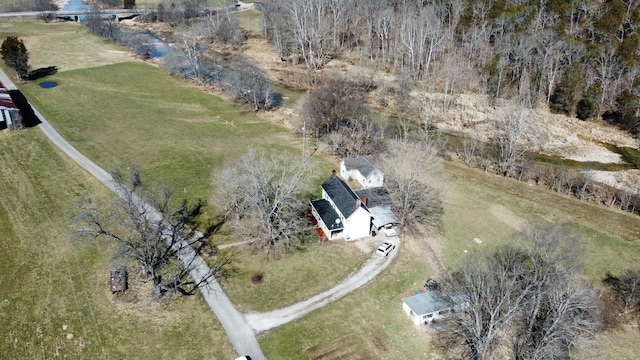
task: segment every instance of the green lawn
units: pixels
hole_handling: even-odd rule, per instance
[[[211,178],[213,170],[242,155],[249,147],[298,150],[299,142],[285,130],[260,120],[249,111],[206,93],[166,74],[157,68],[143,63],[131,62],[85,69],[61,72],[46,79],[58,82],[58,86],[52,89],[44,89],[33,82],[22,87],[26,95],[64,136],[83,153],[107,170],[116,165],[126,165],[131,162],[138,163],[151,180],[166,179],[179,184],[192,196],[208,199],[212,193]]]
[[[0,356],[15,359],[73,358],[102,359],[138,358],[143,359],[209,358],[232,359],[235,354],[224,333],[200,296],[189,297],[167,304],[152,303],[148,301],[151,290],[136,277],[134,269],[130,269],[130,292],[125,296],[117,297],[110,294],[108,287],[109,272],[113,263],[109,255],[110,250],[103,246],[81,246],[71,238],[72,220],[70,207],[80,194],[90,189],[104,194],[105,188],[52,147],[38,128],[22,131],[0,133],[0,181],[3,185],[0,200],[0,335]]]
[[[59,87],[46,90],[33,83],[21,86],[26,95],[73,145],[106,169],[133,161],[139,164],[151,179],[167,179],[181,184],[191,196],[209,199],[212,193],[210,178],[214,170],[245,152],[249,146],[300,151],[300,142],[286,130],[259,119],[251,112],[222,100],[165,74],[156,67],[133,61],[101,62],[80,57],[82,51],[76,48],[78,61],[48,79],[59,82]],[[586,239],[588,278],[597,283],[606,270],[616,272],[636,265],[640,254],[640,222],[637,217],[448,162],[445,167],[447,189],[443,232],[434,247],[447,267],[453,270],[464,258],[464,251],[478,247],[489,248],[511,241],[511,234],[536,221],[567,222]],[[401,299],[421,289],[422,282],[432,275],[420,240],[405,238],[395,263],[370,284],[350,295],[300,320],[263,334],[260,340],[269,358],[366,358],[403,359],[431,355],[429,336],[424,330],[415,328],[401,309]],[[86,176],[62,160],[52,161],[46,156],[33,157],[37,171],[55,167],[52,179],[32,185],[46,201],[54,201],[55,205],[44,205],[36,200],[20,201],[29,194],[25,186],[41,177],[28,175],[12,180],[12,197],[2,199],[5,213],[15,204],[36,204],[25,208],[25,212],[37,211],[30,222],[37,223],[39,232],[27,232],[19,237],[30,241],[25,247],[35,249],[37,263],[54,262],[50,267],[29,275],[44,278],[24,291],[14,284],[4,292],[16,297],[26,322],[20,329],[20,339],[39,334],[34,314],[70,311],[85,316],[108,316],[110,295],[104,289],[104,273],[109,266],[103,252],[85,249],[78,255],[48,255],[54,245],[34,241],[43,233],[61,241],[68,235],[70,223],[53,224],[83,189],[88,188]],[[347,244],[310,245],[306,252],[268,263],[245,252],[239,255],[240,275],[225,285],[231,296],[244,309],[263,310],[286,304],[326,288],[358,266],[365,257]],[[70,294],[89,298],[83,304],[76,300],[80,310],[67,310],[64,302],[57,300],[48,305],[30,299],[57,267],[69,276],[57,282],[68,285],[47,288],[50,296],[59,299]],[[119,306],[130,310],[113,321],[126,321],[128,333],[150,328],[162,338],[156,324],[128,306]],[[56,28],[31,24],[6,26],[3,21],[0,27],[25,28],[29,35],[26,41],[33,41],[32,37],[47,39],[45,33],[52,31],[51,47],[64,47]],[[83,330],[102,340],[97,347],[112,343],[116,326],[105,325],[106,321],[93,321],[91,330]],[[51,62],[34,47],[29,50],[42,66],[70,62],[74,52],[51,56]],[[11,276],[29,271],[26,260],[10,255],[6,269]],[[201,301],[192,303],[193,313],[216,329],[215,320]],[[51,337],[23,352],[34,355],[39,345],[47,349],[55,347],[59,337]],[[155,312],[152,318],[180,317],[176,324],[194,320],[188,315],[167,315],[164,310]],[[19,231],[8,226],[17,222],[0,214],[0,225],[6,234]],[[78,29],[78,34],[99,49],[110,46]],[[148,356],[161,345],[133,337],[139,342]],[[257,271],[265,273],[265,283],[252,288],[249,279]],[[2,322],[4,346],[13,346],[12,332]],[[24,250],[9,240],[1,254],[13,254]],[[64,317],[56,316],[47,327],[47,333],[55,333]],[[316,184],[325,179],[327,160],[320,164]],[[3,303],[0,307],[0,321],[6,321],[6,314],[15,311]],[[3,166],[10,173],[21,170],[17,164],[32,164],[22,158],[15,166]],[[121,357],[117,346],[112,353],[86,357]],[[219,239],[225,242],[237,241],[231,233]],[[473,243],[474,236],[483,239],[483,245]],[[11,283],[1,277],[1,289]],[[229,345],[222,345],[217,354],[226,352]],[[40,148],[42,140],[29,145]],[[62,33],[73,34],[61,25]],[[187,354],[166,357],[194,357]],[[13,155],[2,155],[3,162]],[[17,279],[24,282],[31,277]]]
[[[266,332],[259,339],[270,359],[398,359],[425,358],[432,352],[430,338],[425,332],[414,326],[407,315],[402,309],[402,298],[413,295],[418,291],[423,290],[422,285],[426,279],[432,276],[432,270],[424,260],[426,256],[420,241],[412,238],[404,238],[399,252],[392,265],[368,284],[344,298],[316,311],[297,321]]]
[[[241,311],[267,311],[302,300],[328,289],[332,285],[342,280],[354,271],[372,255],[371,251],[363,252],[355,244],[342,241],[327,243],[315,243],[307,245],[302,252],[287,255],[285,259],[277,261],[252,254],[247,251],[239,254],[238,263],[241,270],[239,275],[231,278],[223,283],[225,291]],[[259,285],[252,285],[251,280],[252,276],[258,273],[263,273],[263,283]]]

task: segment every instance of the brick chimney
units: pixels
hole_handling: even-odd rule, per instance
[[[337,176],[337,173],[335,169],[332,171],[332,176]]]
[[[367,206],[367,197],[365,194],[362,198],[362,204],[366,206]]]

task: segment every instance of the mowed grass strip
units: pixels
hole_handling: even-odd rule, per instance
[[[104,195],[107,190],[52,147],[38,128],[22,131],[0,133],[0,181],[3,185],[0,200],[0,335],[0,357],[18,359],[70,358],[111,359],[135,358],[142,359],[211,358],[228,359],[236,356],[224,332],[199,296],[182,298],[172,303],[165,304],[149,302],[150,289],[137,278],[135,268],[130,268],[130,291],[125,296],[115,297],[109,292],[108,281],[112,263],[109,246],[81,246],[71,240],[72,218],[72,205],[79,195],[88,190],[93,190]]]

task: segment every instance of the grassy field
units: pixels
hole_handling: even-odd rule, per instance
[[[130,281],[131,291],[126,297],[114,297],[108,290],[108,278],[112,262],[109,256],[109,249],[102,246],[81,246],[71,240],[72,219],[70,207],[81,193],[91,189],[101,192],[104,188],[49,145],[48,141],[37,128],[23,131],[0,133],[0,181],[3,185],[0,200],[0,333],[0,357],[18,359],[70,358],[105,359],[128,358],[209,358],[230,359],[235,355],[222,329],[199,296],[184,298],[168,304],[148,303],[151,288],[142,285],[132,270]]]
[[[23,21],[4,21],[0,21],[0,33],[1,37],[10,36],[17,36],[24,41],[29,55],[29,63],[32,69],[55,66],[62,72],[82,68],[88,68],[129,61],[136,61],[127,49],[108,41],[94,36],[89,33],[86,26],[74,22],[44,23],[33,20]]]
[[[479,247],[492,247],[512,241],[512,234],[531,223],[567,223],[583,238],[587,256],[585,260],[587,275],[590,279],[597,282],[603,277],[606,271],[618,272],[628,267],[635,266],[640,255],[640,222],[637,216],[625,212],[609,209],[591,202],[582,202],[573,197],[558,194],[547,190],[521,183],[458,164],[446,163],[447,187],[444,232],[440,242],[442,256],[444,263],[453,266],[464,259],[464,251]],[[476,237],[484,241],[480,246],[471,240]]]
[[[372,250],[362,251],[355,244],[342,242],[308,244],[304,251],[288,255],[284,262],[271,260],[245,252],[239,254],[238,262],[241,273],[236,277],[231,278],[225,282],[224,287],[228,295],[241,311],[265,311],[272,310],[287,304],[291,304],[309,297],[329,288],[331,284],[335,284],[343,279],[359,265],[371,256]],[[263,283],[259,285],[253,285],[251,281],[252,276],[258,273],[263,274]]]
[[[105,64],[92,60],[51,77],[60,86],[47,90],[31,83],[22,87],[25,93],[61,132],[68,139],[85,154],[107,169],[116,164],[124,165],[132,160],[138,163],[152,179],[167,179],[181,183],[190,194],[207,199],[211,196],[210,175],[219,166],[241,154],[250,146],[283,149],[299,149],[300,143],[285,130],[266,123],[244,109],[227,103],[170,77],[154,67],[136,62]],[[489,248],[511,241],[513,231],[519,231],[531,221],[566,222],[584,236],[587,252],[587,276],[596,283],[607,270],[614,272],[636,265],[640,254],[640,222],[637,217],[605,208],[458,165],[446,163],[447,184],[444,232],[431,243],[446,266],[453,270],[464,257],[464,251],[476,247]],[[414,327],[402,311],[401,299],[421,289],[422,282],[432,275],[421,240],[408,238],[403,241],[399,256],[392,266],[370,284],[351,295],[298,321],[266,333],[260,339],[270,359],[302,358],[369,358],[400,359],[432,356],[428,332]],[[245,253],[239,257],[241,274],[226,285],[232,298],[244,309],[270,309],[323,289],[350,272],[364,257],[351,244],[312,245],[306,252],[275,262],[264,262]],[[23,26],[31,32],[26,41],[58,28],[35,25],[12,25],[16,28]],[[265,273],[265,283],[252,288],[249,279],[257,271]],[[73,57],[72,52],[53,56],[50,61],[64,63]],[[125,318],[134,326],[148,326],[143,317]],[[55,234],[63,234],[66,228],[52,228]],[[53,337],[42,346],[50,347],[55,345]],[[473,243],[474,236],[483,239],[483,245]],[[221,241],[238,241],[231,234]],[[315,182],[323,180],[323,169]],[[203,307],[203,318],[211,316]],[[101,46],[98,40],[90,40],[97,47]],[[60,173],[58,181],[64,181],[64,173]],[[12,248],[2,254],[20,250]],[[54,296],[63,296],[52,289]]]
[[[58,82],[58,87],[46,90],[35,84],[29,84],[22,87],[25,93],[50,120],[56,128],[82,152],[106,169],[111,169],[113,165],[126,165],[131,162],[139,164],[151,180],[167,179],[180,184],[193,196],[208,199],[212,195],[211,177],[213,170],[247,151],[248,147],[297,150],[298,141],[282,129],[262,121],[248,111],[210,95],[165,74],[156,67],[140,63],[124,63],[100,67],[63,72],[46,79]]]
[[[238,12],[238,18],[240,26],[245,32],[249,36],[257,36],[262,34],[262,29],[259,22],[260,16],[260,12],[256,10],[247,10],[245,11]]]
[[[426,254],[421,241],[403,236],[403,242],[393,264],[369,284],[346,297],[312,313],[300,320],[266,332],[259,339],[269,359],[395,359],[428,358],[433,355],[428,329],[417,329],[402,309],[402,298],[410,296],[423,289],[422,285],[426,279],[432,276],[432,269],[425,263]]]

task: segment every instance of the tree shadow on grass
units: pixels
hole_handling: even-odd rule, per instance
[[[29,72],[27,76],[24,78],[27,80],[32,81],[48,76],[53,75],[57,73],[58,69],[56,66],[49,66],[51,67],[41,68],[37,69]]]

